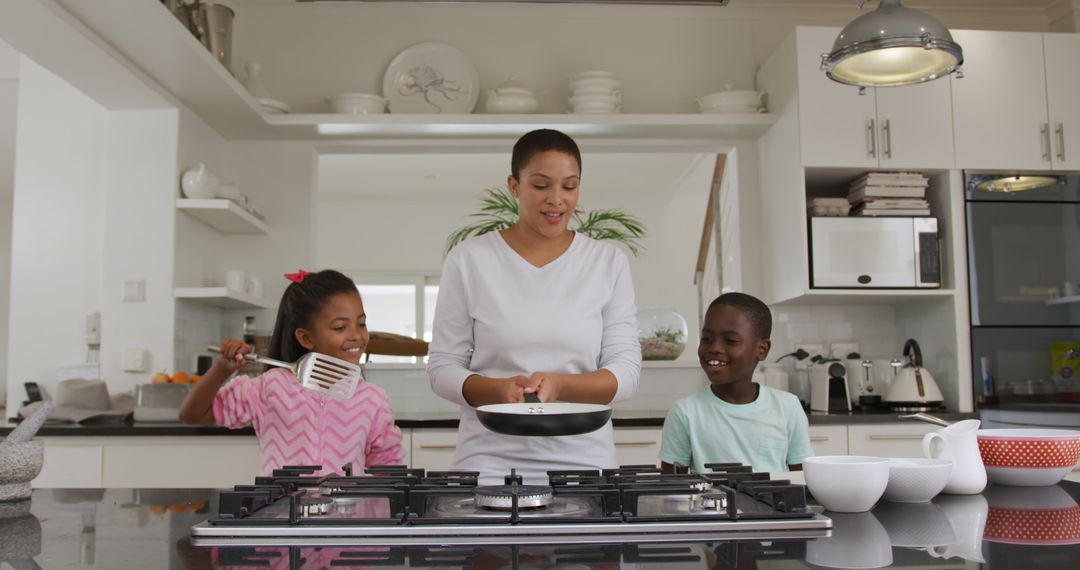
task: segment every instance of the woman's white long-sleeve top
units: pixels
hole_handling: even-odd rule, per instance
[[[556,437],[529,437],[500,435],[484,428],[462,394],[463,384],[471,374],[502,378],[539,372],[578,374],[607,369],[615,376],[618,386],[612,403],[628,399],[635,393],[642,368],[633,286],[626,254],[613,246],[576,233],[568,250],[544,267],[535,267],[515,252],[496,231],[460,243],[447,257],[441,278],[429,351],[428,375],[434,393],[461,406],[462,413],[453,468],[480,471],[482,484],[499,484],[512,467],[529,483],[546,484],[548,470],[609,468],[616,466],[612,423],[590,434]]]

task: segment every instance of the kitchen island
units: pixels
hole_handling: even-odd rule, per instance
[[[219,568],[318,568],[338,566],[489,568],[572,566],[576,568],[795,568],[840,567],[978,568],[982,563],[991,568],[1057,569],[1071,567],[1080,556],[1080,484],[1064,482],[1056,486],[1031,488],[992,486],[977,496],[940,496],[931,503],[913,505],[882,502],[870,513],[829,514],[835,524],[828,538],[764,540],[748,537],[737,540],[723,535],[690,541],[684,536],[662,543],[657,535],[625,543],[423,545],[349,547],[343,544],[320,544],[202,546],[191,538],[190,527],[217,513],[218,491],[206,489],[36,489],[30,501],[0,504],[0,560],[17,568],[161,568],[184,569]]]

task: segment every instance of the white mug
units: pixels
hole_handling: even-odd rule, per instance
[[[246,281],[246,290],[249,295],[256,298],[262,298],[264,291],[264,286],[263,281],[260,277],[256,277],[248,277]]]
[[[243,271],[237,270],[229,270],[226,274],[225,285],[227,290],[234,292],[245,292],[245,275]]]

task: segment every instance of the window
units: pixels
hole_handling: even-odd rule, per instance
[[[363,299],[369,332],[384,332],[422,339],[431,342],[433,317],[438,291],[438,275],[382,275],[351,275]],[[367,355],[368,362],[381,363],[409,363],[426,362],[426,358],[379,355]]]

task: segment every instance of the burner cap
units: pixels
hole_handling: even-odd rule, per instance
[[[326,515],[333,509],[333,500],[329,498],[317,497],[312,498],[302,498],[300,504],[301,512],[302,516],[307,516]]]
[[[551,504],[553,500],[553,491],[551,487],[545,486],[523,485],[478,486],[474,492],[476,506],[499,510],[512,510],[513,494],[518,495],[518,508],[532,508],[545,507]]]

